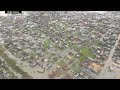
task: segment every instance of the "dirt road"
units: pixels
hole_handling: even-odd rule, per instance
[[[106,60],[105,64],[100,73],[98,77],[96,78],[99,79],[103,79],[105,74],[107,70],[109,65],[110,65],[112,58],[113,55],[115,51],[115,49],[118,44],[120,39],[120,35],[119,34],[118,39],[115,44],[111,51],[110,52],[110,53],[107,60]]]

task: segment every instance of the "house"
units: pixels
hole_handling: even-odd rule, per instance
[[[92,61],[93,61],[95,60],[89,57],[86,58]]]
[[[62,70],[68,70],[68,68],[67,64],[65,64],[62,66]]]
[[[73,79],[73,77],[69,74],[67,74],[60,79]]]
[[[49,72],[48,77],[51,79],[53,79],[60,76],[62,74],[60,73],[62,69],[59,65],[55,64],[51,67],[52,68],[47,71]]]
[[[30,65],[33,69],[37,64],[37,62],[33,61],[34,62],[30,63]]]
[[[56,68],[56,70],[52,71],[53,72],[48,75],[50,79],[55,79],[53,78],[58,77],[62,74],[58,72],[62,71],[61,70],[61,68]]]
[[[120,75],[116,75],[115,79],[120,79]]]
[[[98,64],[96,63],[92,63],[89,67],[91,70],[97,73],[100,71],[102,67]]]
[[[5,62],[1,60],[0,61],[0,68],[4,67],[5,66]]]
[[[67,58],[71,60],[73,57],[71,55],[67,55]]]
[[[120,60],[116,60],[116,63],[120,64]]]
[[[84,74],[84,72],[80,72],[80,75],[83,76]]]

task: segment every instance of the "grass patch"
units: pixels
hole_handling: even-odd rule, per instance
[[[32,60],[36,58],[34,57],[38,56],[34,53],[32,53],[30,55],[30,59]]]
[[[58,57],[54,56],[52,59],[53,62],[57,62],[58,61]]]
[[[93,31],[93,35],[96,35],[96,33],[97,32]]]
[[[63,61],[59,61],[57,64],[61,66],[64,66],[65,64],[65,62]]]
[[[81,56],[80,55],[80,60],[81,62],[87,57],[85,55]]]
[[[95,55],[91,54],[90,51],[89,47],[85,46],[86,47],[81,48],[81,52],[82,56],[81,54],[80,59],[82,62],[86,57],[90,57],[94,59],[95,59]]]
[[[45,41],[44,42],[43,47],[46,49],[48,49],[50,46],[51,41],[49,39]]]
[[[16,77],[13,72],[9,72],[9,77],[14,79],[15,78],[16,80]]]
[[[85,58],[90,57],[94,59],[97,57],[91,53],[90,54],[90,50],[88,46],[85,46],[81,48],[77,46],[77,44],[74,45],[70,48],[73,49],[78,52],[81,52],[80,58],[78,59],[80,59],[79,63],[82,63],[80,62],[84,61]]]

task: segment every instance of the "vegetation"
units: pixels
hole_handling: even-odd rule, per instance
[[[79,52],[80,50],[80,49],[77,44],[73,45],[72,44],[71,48],[74,49],[74,50]]]
[[[57,62],[58,58],[55,56],[54,58],[53,56],[53,61],[56,62]]]
[[[43,46],[46,50],[47,49],[50,47],[50,43],[51,43],[49,39],[45,41],[44,42]]]
[[[86,57],[90,57],[94,59],[95,59],[95,55],[91,54],[90,51],[89,47],[85,46],[86,47],[81,48],[81,53],[80,60],[83,61]]]
[[[65,62],[61,60],[58,62],[58,65],[63,66],[65,65]]]
[[[72,67],[72,70],[76,71],[80,69],[80,63],[81,62],[77,61],[73,63],[71,69]]]

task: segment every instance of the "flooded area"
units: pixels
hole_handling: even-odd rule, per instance
[[[0,68],[0,78],[5,79],[3,78],[11,79],[9,78],[26,79],[57,79],[55,78],[62,79],[75,79],[79,78],[84,79],[114,78],[114,76],[119,77],[120,73],[120,12],[110,11],[53,11],[22,11],[22,13],[18,13],[14,12],[5,13],[5,11],[0,11]],[[4,65],[4,61],[5,63],[7,65]]]

